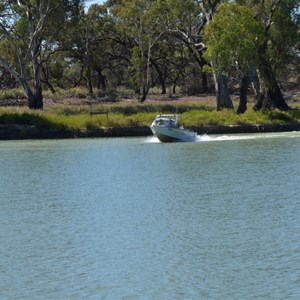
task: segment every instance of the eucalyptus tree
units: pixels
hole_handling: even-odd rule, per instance
[[[162,12],[164,1],[158,0],[159,1],[147,0],[126,0],[122,1],[115,1],[118,3],[114,7],[113,11],[118,21],[117,23],[117,27],[119,31],[126,34],[132,41],[133,45],[131,49],[131,66],[133,73],[135,84],[141,96],[139,100],[142,102],[146,100],[151,83],[151,64],[152,54],[154,47],[162,37],[165,31],[164,15]]]
[[[207,22],[206,17],[200,4],[200,1],[194,0],[190,0],[184,1],[176,0],[172,1],[168,0],[166,2],[168,7],[167,14],[167,23],[168,33],[183,44],[186,48],[198,66],[202,69],[207,63],[203,56],[205,46],[203,42],[203,28]],[[203,90],[207,90],[207,77],[205,72],[202,72],[202,77],[201,81]]]
[[[280,1],[276,0],[257,1],[255,0],[246,0],[244,1],[228,1],[219,6],[212,20],[206,30],[206,39],[208,47],[206,55],[211,58],[213,57],[217,68],[221,68],[225,69],[229,67],[233,64],[238,64],[244,75],[241,87],[242,87],[241,96],[245,92],[250,81],[249,70],[254,65],[257,67],[261,81],[261,95],[254,109],[266,109],[277,108],[283,110],[289,109],[283,97],[276,78],[276,75],[288,64],[289,58],[293,53],[296,42],[299,41],[299,31],[297,34],[297,27],[295,14],[299,13],[299,0]],[[240,102],[239,112],[244,112],[246,108],[245,97],[241,97]]]
[[[167,94],[167,87],[172,87],[172,93],[176,94],[176,88],[179,84],[184,85],[184,80],[186,72],[187,67],[191,62],[191,57],[187,54],[188,52],[182,43],[180,43],[170,35],[165,35],[163,39],[157,43],[152,55],[151,60],[151,65],[153,66],[152,75],[153,84],[161,87],[162,94]]]
[[[213,18],[214,13],[221,0],[189,0],[185,1],[177,0],[165,0],[168,5],[168,12],[167,16],[169,33],[181,41],[189,51],[194,60],[202,71],[202,86],[204,91],[208,89],[207,80],[207,73],[205,72],[206,66],[211,63],[205,59],[204,54],[206,50],[206,45],[203,38],[204,30],[207,25]],[[226,108],[234,108],[230,98],[226,80],[224,74],[216,69],[214,72],[214,78],[216,94],[216,101],[217,109]]]
[[[107,93],[114,90],[116,86],[121,85],[130,81],[126,76],[126,72],[130,64],[131,50],[133,46],[133,41],[123,30],[119,30],[118,25],[118,17],[112,13],[112,7],[117,3],[111,3],[107,2],[102,5],[95,5],[91,6],[87,14],[92,17],[93,22],[95,25],[91,33],[94,37],[94,41],[91,45],[92,56],[91,57],[91,66],[92,70],[95,74],[97,87],[105,91],[108,85],[109,89]]]
[[[223,68],[216,68],[212,70],[214,71],[213,72],[215,84],[216,96],[216,102],[217,110],[219,110],[223,108],[233,109],[233,104],[229,94],[229,92],[227,84],[227,80],[222,69]],[[205,19],[207,23],[206,25],[207,25],[213,20],[215,12],[217,8],[220,4],[222,0],[203,0],[205,1],[200,1],[200,4],[206,17]],[[210,61],[212,65],[216,62],[213,61],[216,60],[212,57]]]
[[[36,109],[43,109],[43,100],[41,78],[41,66],[45,58],[44,54],[50,50],[54,50],[57,45],[57,38],[63,28],[66,17],[70,18],[74,7],[79,4],[79,0],[68,1],[52,0],[33,0],[29,1],[21,0],[2,0],[0,7],[0,65],[6,69],[19,83],[27,95],[29,108]]]
[[[108,23],[107,19],[109,18],[106,7],[102,5],[93,4],[87,11],[81,10],[79,19],[77,25],[67,30],[68,38],[64,39],[65,44],[65,48],[68,52],[69,56],[80,62],[82,69],[84,72],[85,76],[84,76],[89,95],[94,95],[93,86],[93,73],[95,69],[97,70],[99,79],[103,87],[105,88],[105,81],[99,61],[103,56],[103,52],[105,48],[105,41],[108,37],[105,36],[103,29]]]
[[[116,29],[117,17],[111,12],[116,3],[112,2],[106,2],[102,5],[94,4],[85,10],[81,10],[80,16],[76,26],[69,26],[61,43],[61,50],[65,52],[65,56],[70,60],[70,68],[76,71],[77,76],[74,86],[80,84],[84,81],[88,91],[88,95],[95,97],[95,86],[98,90],[99,94],[109,93],[118,85],[125,81],[123,77],[124,71],[130,63],[130,49],[132,45],[126,34]]]
[[[251,6],[239,6],[231,2],[231,3],[224,2],[220,5],[215,14],[213,19],[207,27],[204,35],[207,45],[207,49],[205,56],[209,60],[213,60],[212,68],[221,69],[225,74],[234,65],[240,69],[243,75],[242,78],[240,98],[240,104],[238,110],[239,113],[243,113],[246,109],[246,100],[244,95],[248,88],[250,77],[249,73],[253,68],[253,63],[256,59],[256,39],[263,34],[262,33],[259,23],[255,21]]]
[[[299,20],[300,8],[300,0],[288,0],[284,1],[274,0],[269,0],[259,3],[253,3],[253,6],[256,11],[255,17],[262,27],[263,33],[262,39],[258,41],[257,46],[258,57],[257,58],[257,65],[262,82],[263,96],[257,103],[255,109],[266,109],[277,108],[281,110],[288,110],[289,108],[284,99],[279,85],[277,79],[278,74],[287,66],[291,58],[294,54],[295,46],[299,41],[300,37],[299,24],[297,24],[297,20]]]

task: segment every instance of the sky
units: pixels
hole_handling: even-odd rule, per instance
[[[88,10],[90,6],[90,5],[95,4],[102,4],[107,0],[85,0],[85,10]]]
[[[106,1],[104,0],[86,0],[87,5],[96,4],[94,3],[98,4],[102,4]]]

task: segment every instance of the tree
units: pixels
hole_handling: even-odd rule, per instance
[[[265,1],[251,1],[225,2],[219,6],[212,21],[207,28],[205,35],[208,47],[206,54],[207,58],[214,58],[216,67],[226,69],[234,64],[238,64],[243,73],[242,89],[246,90],[251,79],[249,75],[249,69],[255,65],[258,69],[260,78],[262,82],[262,96],[256,105],[256,109],[266,109],[277,108],[283,110],[290,109],[283,98],[282,94],[276,79],[276,75],[279,70],[284,67],[297,39],[296,28],[295,23],[292,19],[292,11],[296,8],[295,4],[300,0],[282,1],[277,1],[273,0]],[[242,98],[239,109],[242,113],[245,109],[245,99]],[[286,34],[286,30],[289,30],[289,35]]]
[[[81,11],[80,20],[75,28],[71,32],[71,55],[80,61],[85,71],[85,78],[87,85],[89,95],[94,95],[93,86],[93,73],[97,73],[97,85],[100,89],[100,85],[105,91],[106,87],[105,77],[103,72],[108,62],[106,59],[107,45],[111,40],[108,32],[111,28],[111,18],[105,6],[94,4],[89,9],[87,12]]]
[[[165,0],[168,5],[168,12],[167,16],[169,33],[182,42],[188,50],[202,72],[202,87],[203,91],[208,91],[208,86],[207,73],[204,71],[209,62],[205,59],[204,54],[206,47],[203,37],[205,27],[207,26],[212,19],[216,8],[219,4],[221,0],[208,1],[186,0],[188,1],[174,0]],[[233,108],[233,105],[229,95],[226,79],[223,73],[216,70],[214,70],[214,77],[216,96],[217,109],[226,108]]]
[[[276,77],[281,70],[285,67],[292,54],[295,45],[299,40],[300,35],[299,34],[297,25],[295,20],[293,20],[293,14],[295,10],[299,12],[299,0],[277,1],[279,0],[270,0],[263,2],[257,6],[256,18],[263,28],[263,35],[262,39],[258,41],[257,48],[257,65],[262,80],[263,96],[256,104],[255,109],[263,109],[263,110],[275,108],[282,110],[288,110],[289,108],[284,99]]]
[[[121,32],[126,32],[127,36],[133,41],[133,46],[131,50],[131,66],[133,71],[135,82],[141,96],[140,101],[145,102],[151,83],[150,77],[151,75],[151,59],[153,48],[162,36],[165,30],[162,11],[163,5],[163,1],[141,0],[125,0],[115,6],[114,12],[119,18],[118,27]]]
[[[62,29],[66,17],[71,17],[70,13],[74,6],[79,4],[80,1],[38,0],[27,1],[15,0],[7,0],[2,2],[0,9],[0,65],[6,69],[20,84],[27,95],[29,108],[34,109],[43,109],[43,101],[41,77],[41,67],[45,58],[44,54],[51,49],[55,49],[56,45],[56,39]],[[31,75],[34,83],[30,84]]]
[[[186,48],[195,62],[199,67],[202,70],[207,63],[203,56],[203,53],[205,46],[203,42],[203,29],[207,21],[206,16],[203,12],[203,9],[200,4],[200,1],[186,0],[188,1],[173,0],[168,0],[167,3],[168,7],[167,16],[167,21],[168,31],[173,37],[181,42]],[[199,81],[202,83],[202,87],[203,91],[207,91],[208,88],[207,83],[207,76],[205,72],[202,72],[202,77]]]
[[[215,84],[216,96],[217,110],[219,110],[223,108],[233,109],[233,104],[229,94],[228,86],[227,85],[227,81],[222,68],[218,68],[214,69],[213,67],[213,72]],[[206,26],[210,24],[210,23],[213,19],[215,14],[215,12],[221,1],[222,0],[217,0],[213,1],[209,0],[208,1],[204,1],[200,2],[200,4],[206,17]],[[215,60],[213,57],[210,61],[213,66],[215,64]]]
[[[186,73],[188,64],[190,63],[191,59],[185,46],[177,40],[171,35],[164,35],[163,39],[157,43],[152,56],[151,61],[152,69],[153,84],[161,87],[162,94],[167,94],[167,87],[172,87],[172,91],[175,95],[176,91],[176,86],[181,84],[183,87],[184,83],[183,77],[184,78]]]

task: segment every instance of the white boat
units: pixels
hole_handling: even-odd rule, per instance
[[[185,129],[184,126],[180,126],[178,122],[178,114],[161,114],[156,116],[155,120],[151,124],[150,128],[155,136],[162,142],[191,142],[196,140],[197,133],[193,131]]]

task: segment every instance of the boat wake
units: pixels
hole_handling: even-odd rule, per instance
[[[224,141],[229,141],[246,140],[257,139],[258,137],[259,136],[242,135],[236,136],[238,135],[230,135],[214,136],[202,135],[198,135],[196,141],[197,142],[205,142]]]
[[[269,133],[263,133],[243,134],[238,134],[214,136],[204,135],[197,135],[196,143],[197,142],[208,142],[229,141],[250,140],[266,139],[287,138],[299,138],[300,136],[300,131],[292,131],[294,132],[289,132]]]
[[[151,137],[147,137],[145,141],[145,143],[161,143],[157,137],[155,136],[149,136]]]
[[[214,135],[210,136],[206,134],[202,135],[197,135],[195,141],[196,142],[212,142],[229,141],[250,140],[266,139],[287,138],[299,138],[300,136],[300,131],[294,131],[293,132],[289,132],[267,133],[260,133],[246,134],[218,135]],[[145,143],[161,143],[159,139],[155,136],[151,136],[146,138]]]

